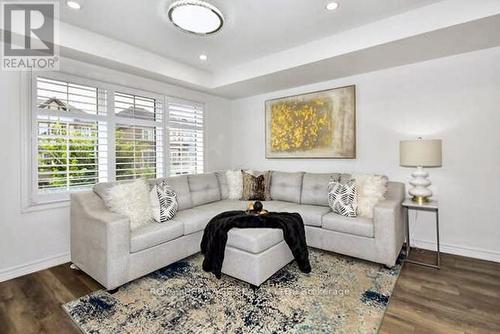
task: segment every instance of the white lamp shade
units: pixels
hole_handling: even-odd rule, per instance
[[[430,140],[418,139],[416,140],[405,140],[400,142],[400,165],[407,167],[440,167],[442,164],[442,140]]]

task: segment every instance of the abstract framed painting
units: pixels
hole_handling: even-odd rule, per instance
[[[296,158],[311,159],[315,158],[322,159],[356,159],[356,94],[355,85],[269,100],[265,102],[266,124],[266,159],[273,159],[285,158],[292,159]]]

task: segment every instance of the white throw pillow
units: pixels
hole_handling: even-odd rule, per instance
[[[130,221],[130,229],[134,230],[141,226],[150,223],[152,219],[149,187],[147,183],[144,179],[138,179],[133,182],[116,185],[109,190],[109,208],[115,212],[127,216]]]
[[[334,212],[343,216],[353,218],[357,216],[357,198],[356,183],[354,179],[349,180],[345,183],[342,183],[332,178],[328,186],[328,199],[329,205]]]
[[[373,218],[373,210],[375,206],[379,201],[384,199],[384,195],[387,189],[387,184],[388,180],[387,177],[381,175],[359,174],[352,175],[356,181],[357,192],[358,194],[358,214],[363,217],[369,218]]]
[[[228,199],[233,200],[238,200],[242,197],[243,185],[243,178],[241,170],[229,170],[226,172],[226,176],[228,188]]]
[[[178,207],[177,196],[175,192],[168,184],[166,180],[164,180],[158,184],[154,185],[150,193],[151,206],[152,210],[152,214],[155,221],[159,223],[164,223],[172,219],[175,215],[177,211]]]

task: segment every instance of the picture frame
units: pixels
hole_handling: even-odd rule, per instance
[[[265,101],[265,145],[266,159],[356,159],[356,85],[350,85],[330,89],[277,98]]]

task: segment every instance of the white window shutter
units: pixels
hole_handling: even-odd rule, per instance
[[[36,195],[43,195],[56,197],[58,193],[87,188],[96,183],[107,181],[107,152],[106,91],[96,87],[40,77],[36,77],[34,116],[34,129],[36,138],[35,175]]]
[[[156,178],[163,177],[164,161],[163,120],[163,106],[161,99],[150,97],[140,96],[132,94],[115,92],[115,98],[114,102],[116,119],[115,134],[116,179],[120,180],[142,178]]]
[[[170,175],[197,174],[204,172],[204,108],[203,104],[185,100],[170,98],[167,101],[168,107],[169,125],[168,129],[169,133],[169,147]]]
[[[168,151],[170,175],[204,173],[204,104],[168,97],[164,107],[164,96],[106,83],[76,77],[62,73],[45,73],[32,75],[32,159],[33,163],[32,182],[32,202],[36,204],[67,200],[71,192],[90,189],[95,184],[101,182],[142,178],[161,178],[167,169],[165,156]],[[169,121],[166,128],[165,119],[168,111]]]

